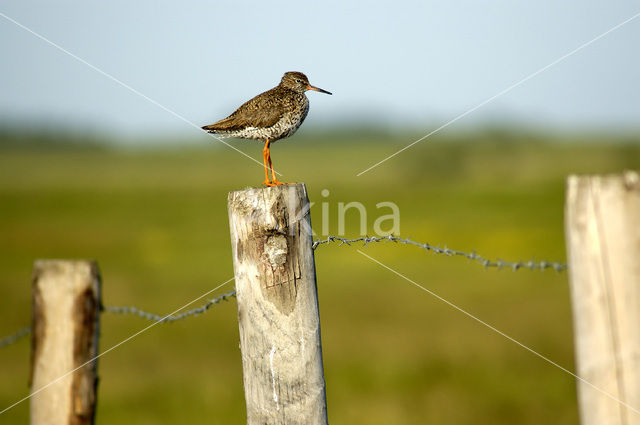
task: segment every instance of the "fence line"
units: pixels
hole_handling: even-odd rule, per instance
[[[329,236],[325,239],[314,241],[312,247],[314,251],[321,245],[338,243],[338,246],[360,243],[365,246],[371,243],[386,242],[417,246],[427,251],[448,256],[460,256],[479,263],[485,267],[508,268],[515,271],[522,269],[541,270],[552,269],[558,272],[567,271],[567,265],[563,263],[547,261],[520,261],[514,262],[499,260],[489,260],[473,251],[469,253],[451,249],[446,247],[442,248],[426,243],[417,242],[410,239],[390,235],[381,237],[360,237],[351,239],[335,236]],[[205,313],[214,305],[236,296],[236,291],[232,290],[218,297],[211,299],[201,306],[176,315],[168,316],[160,315],[148,312],[133,306],[103,306],[102,311],[107,313],[137,316],[152,321],[164,323],[169,323]],[[31,327],[27,326],[0,339],[0,349],[13,344],[30,334]]]
[[[561,272],[567,270],[567,265],[563,263],[548,261],[518,261],[514,262],[501,260],[502,259],[492,260],[487,259],[473,251],[469,253],[461,251],[450,249],[446,247],[442,248],[426,243],[422,243],[407,239],[390,235],[382,237],[370,237],[366,236],[353,239],[349,239],[335,236],[328,236],[327,239],[314,241],[313,246],[314,250],[319,246],[323,244],[329,244],[333,242],[339,242],[339,245],[349,245],[352,243],[362,242],[363,246],[376,242],[389,242],[400,243],[408,245],[413,245],[434,253],[449,256],[461,256],[480,263],[485,267],[495,267],[499,269],[504,268],[509,268],[515,271],[525,268],[533,270],[541,270],[552,269],[557,272]]]
[[[31,326],[27,326],[11,334],[6,336],[0,339],[0,349],[15,343],[24,337],[30,334],[31,330]]]
[[[235,297],[237,291],[233,290],[215,298],[208,300],[203,306],[189,310],[179,314],[166,316],[164,315],[159,315],[147,312],[132,306],[103,306],[102,311],[122,315],[134,315],[154,322],[167,323],[184,319],[191,316],[202,314],[209,310],[210,307],[223,301],[227,301],[228,298]]]
[[[166,316],[147,312],[136,307],[130,306],[102,306],[101,311],[106,313],[110,313],[120,315],[134,315],[152,321],[163,323],[168,323],[205,313],[214,305],[236,296],[236,291],[232,290],[215,298],[209,300],[202,306],[184,312],[179,314]],[[13,344],[30,334],[31,330],[31,326],[27,326],[19,330],[0,339],[0,349]]]

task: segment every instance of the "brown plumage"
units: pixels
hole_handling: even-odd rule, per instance
[[[270,157],[270,144],[280,139],[288,137],[295,133],[306,117],[309,109],[309,102],[305,94],[306,90],[312,90],[330,94],[330,92],[310,85],[306,76],[299,72],[286,72],[279,85],[261,94],[246,102],[226,118],[201,128],[208,132],[228,137],[260,140],[264,141],[263,157],[265,169],[265,185],[270,186],[283,184],[277,180]],[[272,178],[270,181],[268,173],[270,167]]]

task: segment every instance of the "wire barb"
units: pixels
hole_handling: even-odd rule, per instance
[[[124,315],[133,315],[141,317],[154,322],[169,323],[184,319],[191,316],[202,314],[208,311],[210,307],[228,299],[236,296],[236,291],[232,290],[215,298],[209,300],[202,306],[179,314],[166,316],[164,315],[159,315],[147,312],[132,306],[103,306],[102,311],[115,314]]]
[[[31,330],[31,326],[27,326],[11,334],[6,336],[0,340],[0,348],[3,348],[13,344],[20,340],[24,337],[30,334]]]
[[[328,236],[326,239],[314,241],[312,246],[313,250],[323,244],[330,244],[333,242],[339,242],[338,246],[347,245],[351,245],[351,243],[361,242],[364,247],[373,242],[391,242],[417,246],[427,251],[448,256],[461,256],[473,261],[478,262],[486,268],[495,267],[499,269],[510,268],[515,271],[525,268],[533,270],[541,270],[552,269],[557,272],[561,272],[567,270],[568,266],[563,263],[546,261],[522,261],[512,262],[499,259],[494,261],[485,258],[473,251],[469,253],[447,248],[442,248],[427,243],[423,243],[390,235],[379,237],[369,237],[367,236],[351,239],[344,238],[336,236]]]
[[[427,243],[423,243],[390,235],[379,237],[371,237],[367,236],[351,239],[335,236],[329,236],[325,239],[314,241],[312,247],[314,252],[318,246],[325,244],[338,243],[338,246],[351,246],[351,244],[361,242],[363,246],[376,242],[390,242],[416,246],[430,252],[447,256],[460,256],[479,263],[486,268],[493,267],[500,269],[511,268],[514,272],[525,268],[533,270],[541,270],[552,269],[558,272],[566,271],[568,267],[564,263],[545,261],[522,261],[512,262],[499,259],[493,261],[485,258],[473,251],[469,253],[451,249],[446,247],[442,248]],[[237,291],[233,290],[215,298],[209,300],[202,306],[179,314],[166,316],[150,313],[133,306],[103,306],[101,311],[121,315],[135,315],[151,321],[163,323],[170,323],[207,312],[212,306],[235,296]],[[17,342],[31,332],[32,327],[28,326],[0,339],[0,349]]]

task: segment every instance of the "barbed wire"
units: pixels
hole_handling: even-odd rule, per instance
[[[102,311],[115,314],[124,315],[135,315],[154,322],[167,323],[173,322],[184,319],[191,316],[202,314],[209,310],[212,306],[228,299],[236,296],[236,291],[232,290],[215,298],[208,300],[203,306],[174,315],[159,315],[147,312],[132,306],[103,306]]]
[[[15,332],[0,339],[0,349],[15,343],[24,337],[30,334],[31,330],[31,326],[27,326]]]
[[[192,309],[176,315],[160,315],[144,311],[136,307],[130,306],[103,306],[101,310],[104,312],[122,315],[134,315],[152,321],[163,323],[168,323],[184,319],[193,316],[205,313],[214,305],[227,300],[236,295],[236,291],[232,290],[215,298],[208,300],[205,304],[200,307]],[[31,330],[31,326],[27,326],[15,332],[0,339],[0,349],[18,342],[21,339],[30,334]]]
[[[563,263],[547,261],[518,261],[514,262],[501,260],[490,260],[476,253],[454,250],[446,247],[442,248],[426,243],[417,242],[410,239],[391,235],[379,237],[371,237],[367,236],[350,239],[336,236],[329,236],[325,239],[313,241],[312,249],[316,250],[318,246],[325,244],[339,243],[339,246],[360,243],[365,246],[371,243],[382,242],[390,242],[416,246],[427,251],[448,256],[460,256],[479,263],[485,267],[508,268],[515,271],[525,268],[533,270],[541,270],[552,269],[559,273],[568,269],[567,265]],[[214,305],[236,296],[236,291],[232,290],[208,301],[200,307],[175,315],[164,316],[148,312],[133,306],[102,306],[102,312],[123,315],[134,315],[152,321],[163,323],[169,323],[205,313]],[[28,326],[0,339],[0,349],[19,341],[30,333],[32,327]]]
[[[314,249],[323,244],[329,244],[333,242],[339,242],[339,246],[361,242],[364,247],[370,243],[381,242],[392,242],[413,245],[434,253],[450,256],[461,256],[473,261],[480,262],[484,267],[509,268],[515,271],[524,268],[535,270],[541,270],[552,269],[557,272],[561,272],[567,270],[568,266],[563,263],[547,261],[519,261],[515,262],[500,260],[490,260],[472,251],[471,253],[450,249],[446,247],[442,248],[426,243],[422,243],[407,239],[390,235],[381,237],[368,237],[368,236],[350,239],[334,236],[328,236],[326,239],[314,241],[312,248]]]

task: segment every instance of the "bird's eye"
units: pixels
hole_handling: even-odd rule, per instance
[[[302,80],[298,79],[295,80],[297,81],[295,82],[302,83]]]

